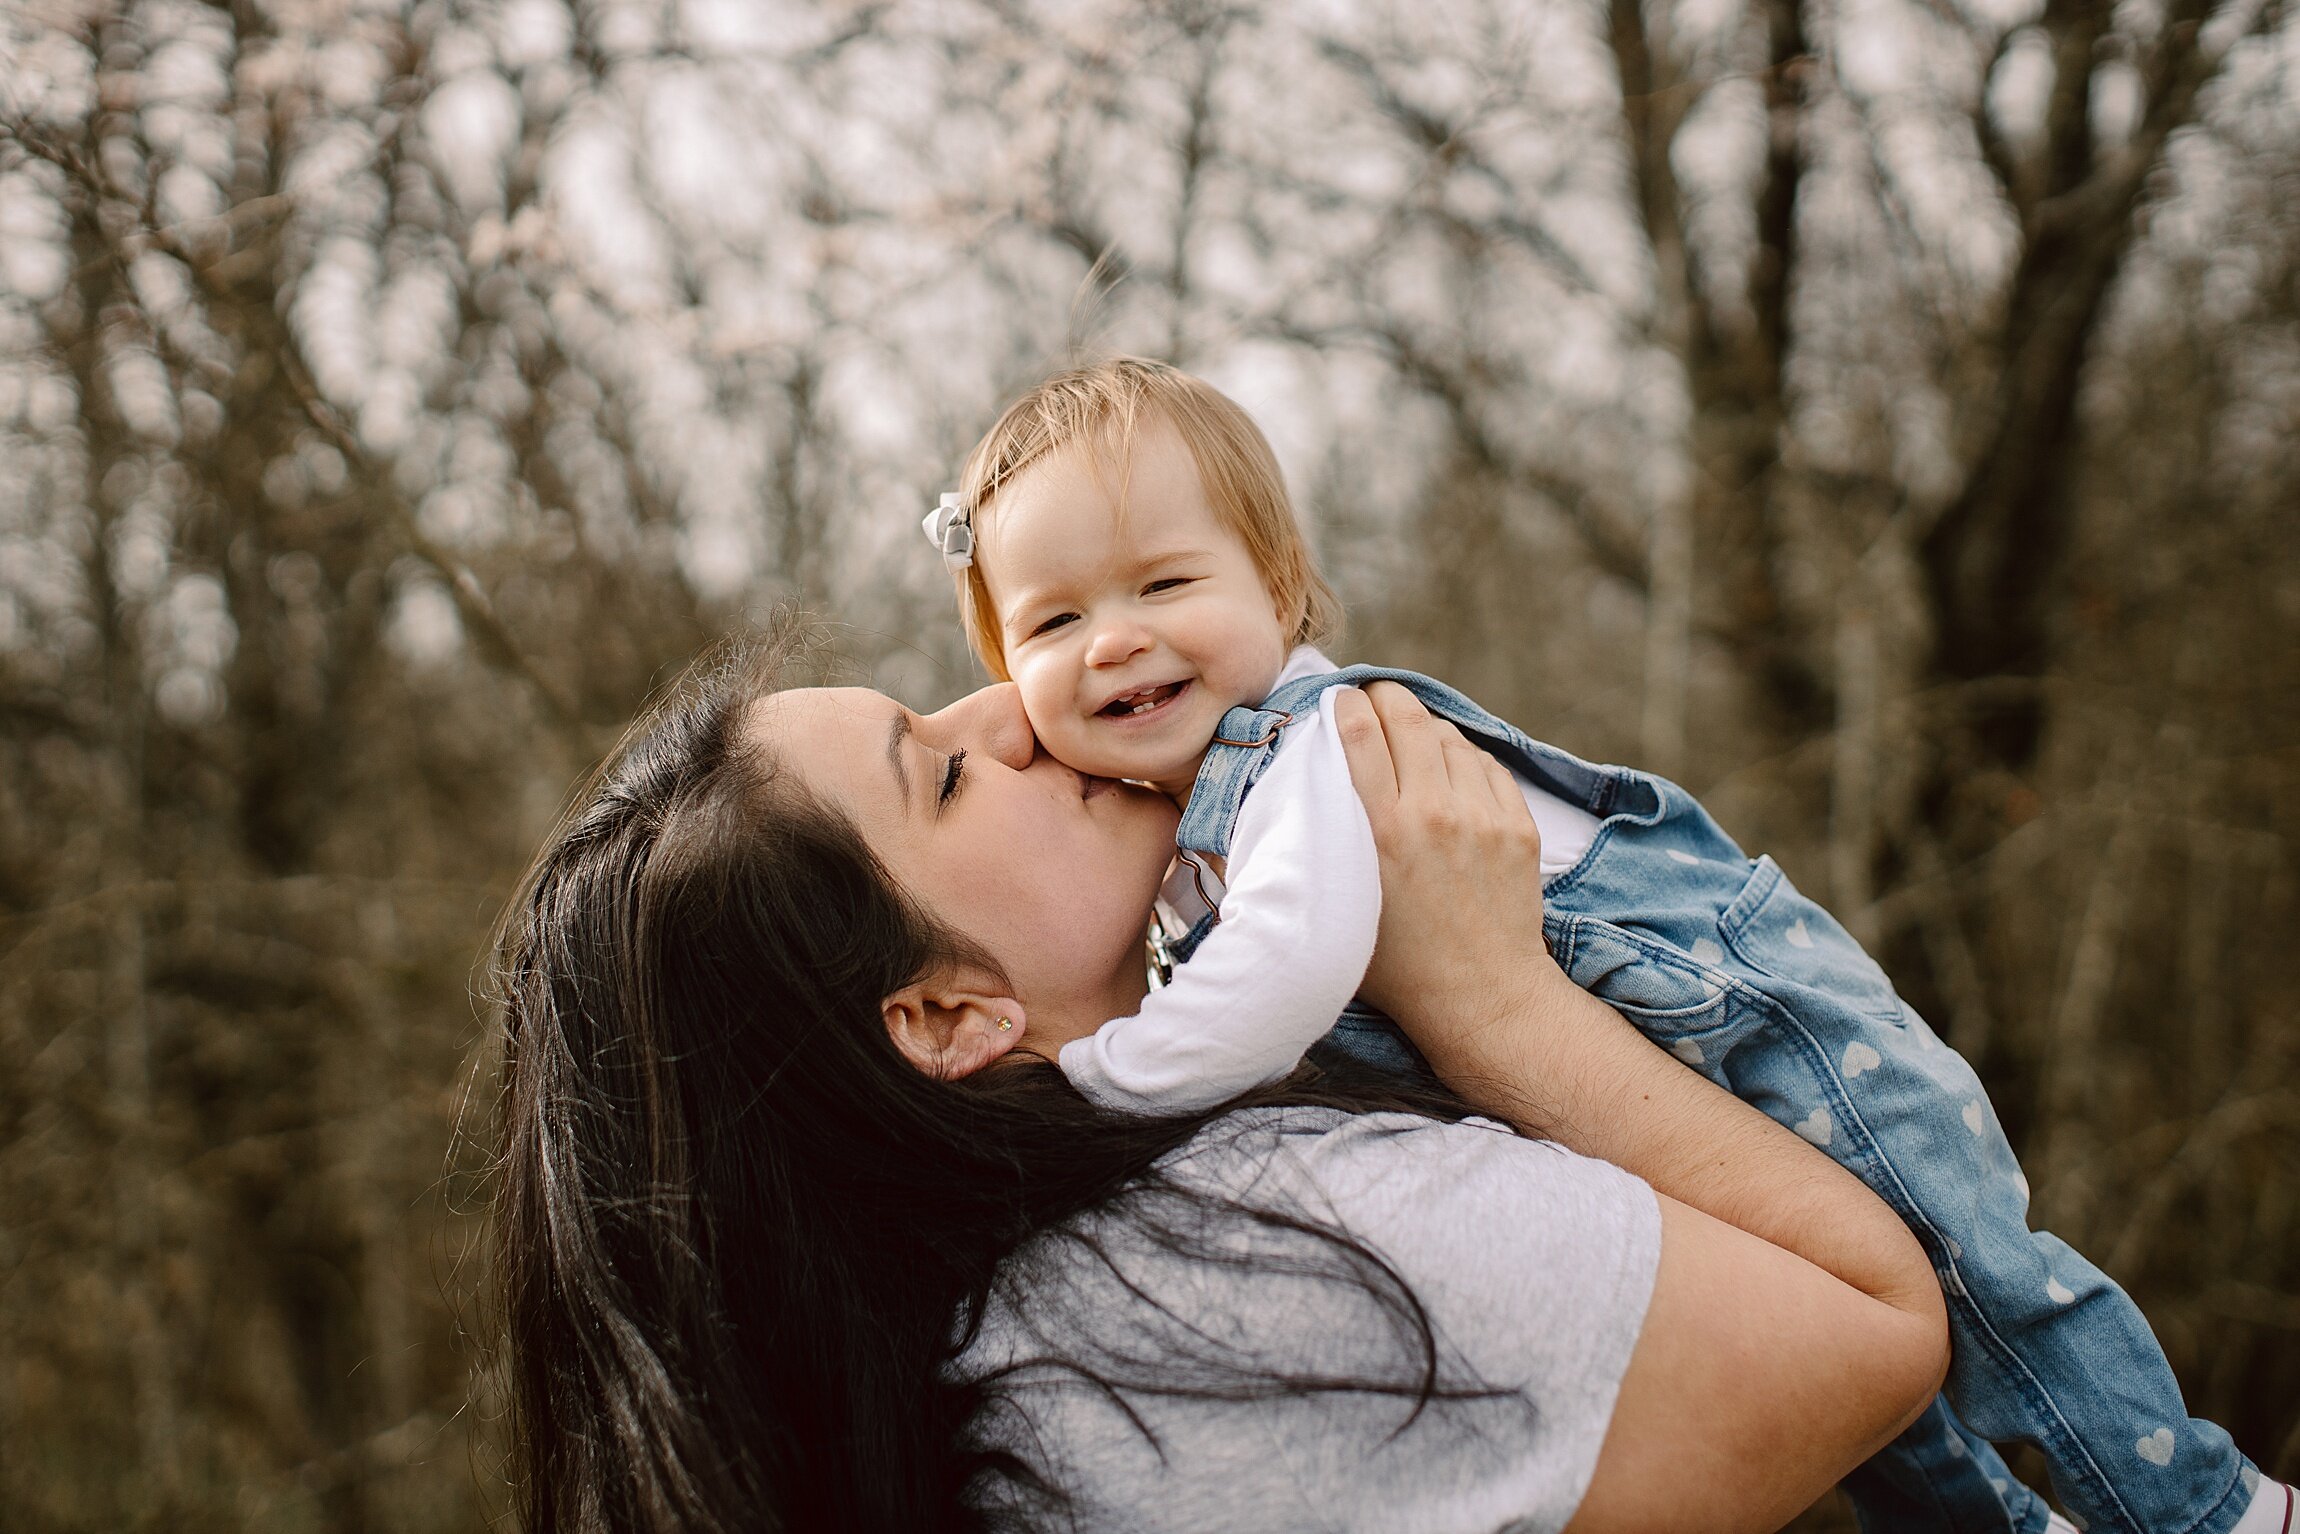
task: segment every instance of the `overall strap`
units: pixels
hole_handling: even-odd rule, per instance
[[[1603,818],[1620,809],[1645,813],[1659,804],[1653,790],[1634,774],[1594,766],[1528,736],[1447,685],[1425,675],[1396,668],[1360,665],[1298,679],[1277,688],[1259,707],[1234,706],[1223,717],[1201,765],[1190,800],[1175,834],[1177,846],[1186,852],[1226,857],[1242,800],[1282,746],[1289,727],[1312,717],[1322,694],[1333,687],[1391,680],[1405,686],[1435,714],[1457,725],[1473,739],[1559,797]]]
[[[1603,819],[1619,812],[1641,815],[1657,812],[1659,801],[1646,775],[1591,764],[1530,736],[1446,684],[1423,674],[1394,668],[1358,664],[1322,677],[1308,678],[1278,690],[1267,705],[1303,711],[1293,689],[1307,687],[1319,692],[1336,685],[1363,686],[1374,681],[1393,681],[1406,687],[1434,714],[1456,725],[1470,738],[1537,785],[1561,799]]]
[[[1176,845],[1185,852],[1226,857],[1244,797],[1283,746],[1286,728],[1313,715],[1321,695],[1333,687],[1375,680],[1397,680],[1410,686],[1436,711],[1448,717],[1483,711],[1444,685],[1416,673],[1361,665],[1299,678],[1274,690],[1259,707],[1236,706],[1225,713],[1200,767],[1189,802],[1176,832]]]
[[[1283,730],[1295,720],[1293,712],[1273,705],[1279,695],[1275,694],[1260,708],[1239,705],[1225,712],[1202,762],[1175,837],[1177,846],[1185,852],[1226,857],[1244,795],[1269,765],[1283,739]],[[1290,694],[1299,683],[1279,691]],[[1317,692],[1317,688],[1309,694],[1313,706]]]

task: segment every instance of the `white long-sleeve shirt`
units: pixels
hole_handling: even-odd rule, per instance
[[[1311,1044],[1327,1032],[1357,990],[1373,953],[1380,912],[1379,870],[1370,823],[1349,774],[1328,689],[1320,698],[1315,717],[1288,726],[1290,737],[1242,803],[1227,859],[1227,877],[1218,896],[1220,920],[1165,987],[1152,991],[1138,1010],[1062,1047],[1059,1063],[1074,1086],[1097,1103],[1139,1112],[1182,1112],[1206,1108],[1290,1072]],[[1518,783],[1540,829],[1544,878],[1578,863],[1596,833],[1597,818],[1521,778]],[[1304,645],[1292,653],[1276,685],[1338,669],[1322,653]]]

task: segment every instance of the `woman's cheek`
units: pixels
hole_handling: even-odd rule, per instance
[[[1021,860],[1041,873],[1030,889],[1016,891],[1016,907],[1033,910],[1034,937],[1053,946],[1047,951],[1071,954],[1082,967],[1090,969],[1105,957],[1113,958],[1139,935],[1150,905],[1145,897],[1134,910],[1133,890],[1141,882],[1132,866],[1131,848],[1061,844],[1051,840],[1034,846]]]
[[[1059,952],[1074,945],[1079,933],[1075,879],[1067,877],[1059,851],[1034,838],[1018,837],[1003,851],[1007,861],[1001,875],[986,881],[976,892],[982,897],[977,906],[1000,930],[1003,945],[1015,952]]]

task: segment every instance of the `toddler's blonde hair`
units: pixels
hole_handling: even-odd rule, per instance
[[[1188,448],[1214,515],[1244,542],[1279,612],[1300,612],[1291,643],[1323,643],[1340,630],[1341,604],[1316,567],[1291,505],[1278,463],[1263,434],[1237,404],[1204,381],[1157,361],[1120,356],[1066,370],[1043,381],[1009,406],[969,455],[961,477],[960,499],[979,522],[1001,489],[1033,464],[1075,443],[1090,442],[1124,474],[1139,423],[1146,414],[1172,424]],[[978,563],[956,573],[958,602],[969,643],[993,679],[1008,680],[1001,631]]]

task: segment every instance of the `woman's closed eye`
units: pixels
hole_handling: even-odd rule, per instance
[[[958,791],[963,773],[963,764],[967,753],[963,748],[948,756],[941,778],[936,797],[936,809],[940,810],[949,803]]]

